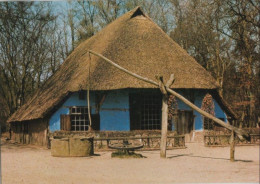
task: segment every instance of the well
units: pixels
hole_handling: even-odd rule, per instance
[[[90,156],[94,154],[93,137],[58,137],[54,136],[51,140],[51,154],[52,156],[61,157],[85,157]]]
[[[90,156],[94,154],[93,137],[91,138],[81,138],[77,137],[79,138],[70,138],[69,144],[70,148],[70,156],[79,156],[83,157],[86,156]]]

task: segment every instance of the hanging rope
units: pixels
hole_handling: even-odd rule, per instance
[[[89,125],[89,131],[93,130],[92,129],[92,121],[91,117],[90,102],[90,71],[91,59],[90,52],[89,54],[89,60],[88,75],[88,81],[87,96],[88,111]]]

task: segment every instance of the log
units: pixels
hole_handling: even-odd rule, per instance
[[[193,104],[188,100],[184,97],[168,87],[166,87],[167,92],[168,92],[174,95],[181,100],[187,105],[202,115],[210,119],[211,119],[218,124],[230,130],[235,132],[241,140],[244,140],[245,138],[249,138],[249,134],[246,132],[240,129],[228,124],[221,120],[202,110],[200,108]],[[88,52],[103,59],[107,62],[114,66],[120,70],[130,75],[143,81],[147,82],[156,86],[159,87],[159,84],[156,82],[147,78],[143,77],[128,70],[122,67],[105,57],[91,50],[88,50]]]

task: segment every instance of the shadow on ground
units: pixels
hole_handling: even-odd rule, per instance
[[[34,150],[45,149],[43,148],[38,146],[32,145],[25,145],[21,144],[11,141],[7,141],[2,139],[1,142],[1,149],[18,150],[16,149],[30,150]]]
[[[178,155],[174,155],[166,158],[172,159],[178,157],[185,157],[183,156],[191,157],[202,158],[206,159],[210,159],[225,160],[229,160],[231,159],[223,158],[212,157],[204,156],[198,156],[191,154],[176,154]],[[251,160],[242,160],[238,159],[236,160],[235,158],[235,162],[254,162]]]

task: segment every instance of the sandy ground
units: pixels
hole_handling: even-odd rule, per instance
[[[182,182],[189,183],[203,183],[216,182],[235,183],[239,182],[248,183],[250,182],[259,183],[259,146],[244,146],[236,147],[235,157],[237,162],[231,163],[229,160],[229,147],[223,147],[208,148],[199,143],[191,143],[187,145],[187,149],[179,149],[167,151],[167,159],[159,159],[159,151],[147,151],[137,152],[148,158],[130,159],[125,159],[111,158],[111,152],[96,152],[97,156],[90,157],[66,158],[51,157],[50,150],[31,146],[25,146],[10,144],[3,144],[1,148],[2,164],[2,180],[3,184],[13,184],[18,183],[35,184],[42,183],[46,184],[59,183],[79,184],[84,183],[136,183],[140,184],[145,183],[178,183]]]

